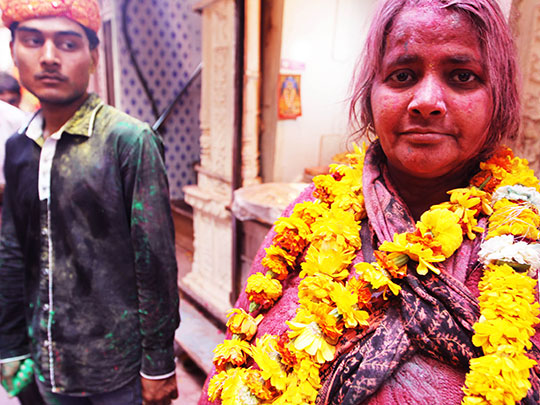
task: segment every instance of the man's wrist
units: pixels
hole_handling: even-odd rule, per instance
[[[170,372],[162,375],[152,376],[146,374],[141,371],[140,374],[142,377],[151,380],[159,380],[166,379],[174,375],[175,375],[175,370],[174,370]]]
[[[30,354],[26,354],[18,356],[2,359],[0,359],[0,364],[7,363],[15,361],[22,361],[30,357]]]

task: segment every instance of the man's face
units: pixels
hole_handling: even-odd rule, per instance
[[[1,100],[12,105],[18,108],[21,100],[21,95],[17,92],[6,90],[4,91],[0,91],[0,100]]]
[[[97,62],[98,54],[97,49],[90,51],[88,38],[82,27],[77,23],[65,17],[47,17],[28,20],[20,23],[15,32],[15,37],[11,45],[11,49],[14,62],[18,69],[22,85],[38,98],[42,105],[49,104],[65,105],[85,101],[90,74]]]

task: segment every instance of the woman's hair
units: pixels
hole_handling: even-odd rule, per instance
[[[489,153],[502,139],[509,139],[516,136],[520,126],[519,78],[514,44],[511,32],[500,9],[495,0],[430,0],[432,4],[438,2],[441,8],[461,14],[471,21],[480,42],[482,55],[487,75],[487,81],[493,103],[493,109],[488,137],[484,147],[483,154]],[[371,102],[371,92],[375,78],[382,66],[382,62],[386,49],[386,40],[396,18],[405,7],[425,4],[427,0],[385,0],[376,13],[372,22],[361,59],[356,66],[352,86],[352,96],[349,113],[351,124],[357,128],[359,132],[373,131],[374,126]]]

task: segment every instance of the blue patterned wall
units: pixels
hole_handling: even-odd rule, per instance
[[[192,6],[196,0],[131,0],[127,10],[127,26],[133,49],[141,71],[153,96],[159,113],[164,111],[186,82],[201,60],[201,15],[193,11]],[[171,199],[183,199],[182,189],[184,185],[197,183],[194,167],[200,156],[199,139],[200,134],[199,121],[201,82],[199,77],[176,106],[160,132],[164,140],[166,151],[165,157],[169,178]],[[156,120],[149,101],[132,65],[122,33],[121,24],[122,1],[117,1],[116,8],[119,38],[119,46],[121,94],[116,96],[121,99],[120,106],[127,113],[151,124]]]

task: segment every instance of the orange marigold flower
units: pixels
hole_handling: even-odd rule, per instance
[[[376,250],[374,254],[377,261],[393,278],[402,278],[406,276],[407,272],[407,268],[408,256],[395,252],[388,254],[384,252]]]
[[[259,370],[252,369],[248,369],[246,374],[246,378],[245,380],[246,384],[254,395],[258,398],[263,400],[268,401],[276,397],[278,393],[276,389],[267,381],[263,378]]]
[[[261,262],[264,267],[268,270],[273,272],[278,280],[284,280],[289,273],[289,267],[292,267],[294,265],[296,258],[288,253],[283,249],[278,246],[272,245],[265,249],[266,251],[266,255]]]
[[[487,170],[482,170],[471,179],[470,184],[488,193],[493,193],[500,183],[500,180],[493,176],[491,172]]]
[[[305,222],[301,219],[296,217],[280,217],[275,223],[275,230],[276,234],[273,239],[274,243],[278,245],[294,256],[296,256],[302,253],[307,243],[307,238],[309,234],[309,228]]]
[[[364,280],[362,280],[356,277],[352,277],[347,281],[346,288],[350,291],[356,293],[358,297],[358,306],[361,308],[365,308],[370,309],[371,305],[370,305],[372,297],[372,293],[369,287],[370,283]]]
[[[276,348],[279,353],[281,357],[281,362],[285,365],[291,367],[295,365],[298,361],[296,354],[290,350],[291,346],[291,340],[289,336],[288,332],[283,332],[279,337],[277,343]]]
[[[282,287],[279,281],[268,277],[259,272],[254,274],[253,274],[248,278],[247,285],[245,290],[249,300],[259,305],[264,308],[268,308],[272,306],[276,300],[280,299],[282,292]]]
[[[263,315],[261,314],[254,318],[249,314],[245,310],[237,308],[232,308],[227,314],[228,320],[226,325],[231,333],[244,336],[246,340],[250,340],[256,334],[258,325],[261,321],[263,319]]]
[[[213,362],[218,372],[225,370],[227,364],[231,364],[235,366],[239,366],[243,365],[251,354],[251,348],[248,342],[236,339],[226,340],[221,344],[218,345],[214,350],[214,355]]]
[[[312,314],[314,319],[330,342],[335,344],[339,338],[343,333],[343,322],[338,322],[337,313],[335,317],[332,311],[333,307],[324,303],[306,303],[306,308]]]
[[[309,227],[328,207],[325,203],[317,203],[310,201],[306,201],[295,205],[293,211],[293,215],[300,217]]]

